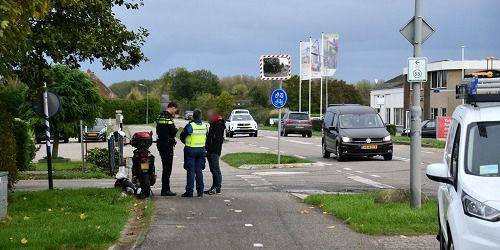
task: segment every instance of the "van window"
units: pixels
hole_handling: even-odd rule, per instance
[[[457,124],[457,127],[453,144],[451,155],[451,160],[450,173],[451,177],[455,180],[455,184],[456,186],[458,164],[459,160],[459,150],[461,135],[461,128],[460,124]]]
[[[500,122],[480,122],[469,125],[467,136],[468,144],[467,142],[465,172],[472,175],[481,176],[485,176],[500,177],[499,169],[500,161],[500,157],[498,153],[498,150],[500,146]]]
[[[303,113],[290,113],[288,118],[294,120],[308,120],[309,118],[307,114]]]
[[[328,112],[325,114],[324,125],[326,127],[330,127],[333,121],[333,114],[332,112]]]

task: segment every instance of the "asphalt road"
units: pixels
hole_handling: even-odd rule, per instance
[[[363,235],[353,232],[342,222],[330,215],[326,215],[316,208],[310,207],[293,195],[324,192],[376,190],[382,188],[409,188],[409,146],[395,146],[394,161],[384,161],[380,158],[366,159],[361,158],[339,163],[335,158],[325,159],[321,157],[320,137],[304,138],[298,136],[282,137],[282,153],[312,160],[316,163],[309,167],[285,169],[251,170],[236,169],[222,163],[223,181],[223,195],[199,198],[163,197],[159,196],[161,184],[161,162],[156,146],[151,147],[151,151],[156,157],[158,180],[153,188],[155,204],[154,221],[140,249],[252,249],[256,248],[277,249],[435,249],[439,246],[433,235],[418,237],[376,237]],[[276,152],[277,144],[277,132],[260,131],[258,138],[242,136],[231,138],[223,145],[223,154],[234,152]],[[183,167],[182,145],[180,141],[175,150],[173,173],[171,179],[172,190],[179,194],[183,193],[186,181]],[[88,180],[75,182],[66,181],[56,182],[55,187],[100,186],[113,183],[109,180]],[[60,155],[78,160],[80,156],[80,148],[78,143],[61,144]],[[423,163],[439,162],[442,156],[441,150],[423,149]],[[429,194],[434,194],[437,186],[425,178],[423,164],[422,167],[423,190]],[[22,181],[17,185],[24,189],[35,189],[38,183]],[[129,133],[139,130],[155,130],[151,127],[137,126],[128,126]],[[211,176],[207,168],[205,172],[205,187],[211,186]],[[88,143],[89,147],[106,147],[106,143]],[[128,145],[125,150],[125,155],[131,156],[132,148]],[[45,153],[43,147],[38,153],[38,158]],[[178,120],[176,125],[183,126],[186,122]]]

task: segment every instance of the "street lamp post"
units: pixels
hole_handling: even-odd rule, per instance
[[[144,84],[140,84],[138,85],[146,88],[146,102],[147,106],[146,111],[146,124],[149,124],[148,120],[149,118],[149,104],[148,97],[149,95],[148,86]]]
[[[461,46],[461,53],[462,51],[461,58],[462,74],[462,80],[464,80],[465,74],[464,59],[465,61],[465,46]]]

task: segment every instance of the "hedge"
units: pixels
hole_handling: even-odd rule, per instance
[[[20,120],[14,120],[14,136],[17,143],[16,158],[16,164],[19,171],[24,171],[30,169],[33,158],[34,159],[36,152],[36,146],[34,140],[35,136],[28,123],[24,121]]]
[[[0,155],[0,171],[8,171],[8,186],[11,190],[18,179],[18,171],[16,165],[16,141],[13,133],[14,129],[14,121],[11,115],[7,112],[5,108],[0,107]]]
[[[396,125],[391,124],[387,124],[386,127],[387,130],[390,134],[391,135],[393,136],[396,135],[397,129]]]
[[[116,99],[111,100],[105,100],[103,104],[103,108],[101,118],[105,119],[110,118],[115,118],[115,114],[116,110],[121,110],[124,118],[124,124],[144,124],[146,120],[146,109],[147,105],[146,100],[138,100]],[[160,111],[160,104],[159,100],[155,99],[149,99],[149,123],[154,122],[156,118]]]

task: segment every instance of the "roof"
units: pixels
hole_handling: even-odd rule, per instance
[[[461,70],[462,68],[466,70],[482,70],[486,69],[487,65],[487,60],[466,60],[462,61],[444,60],[439,61],[431,62],[427,64],[427,68],[428,72],[444,70]],[[500,60],[492,60],[493,64],[492,69],[496,70],[500,70]],[[406,66],[403,70],[403,75],[406,75],[408,70]],[[490,68],[491,66],[491,60],[490,62]]]
[[[397,88],[401,88],[404,84],[406,81],[406,76],[402,74],[399,75],[383,83],[375,85],[373,89],[373,90],[388,89]]]
[[[98,78],[96,74],[89,69],[88,69],[86,73],[94,83],[98,89],[100,95],[104,98],[109,99],[113,99],[117,98],[116,94],[109,88]]]
[[[462,125],[467,125],[474,122],[485,121],[500,121],[500,103],[482,103],[476,106],[469,104],[465,104],[458,106],[453,114],[453,118],[463,122]]]
[[[345,114],[348,113],[356,114],[365,113],[376,113],[376,111],[371,107],[367,106],[357,105],[348,104],[346,105],[337,105],[331,106],[327,108],[327,111],[338,111]]]

